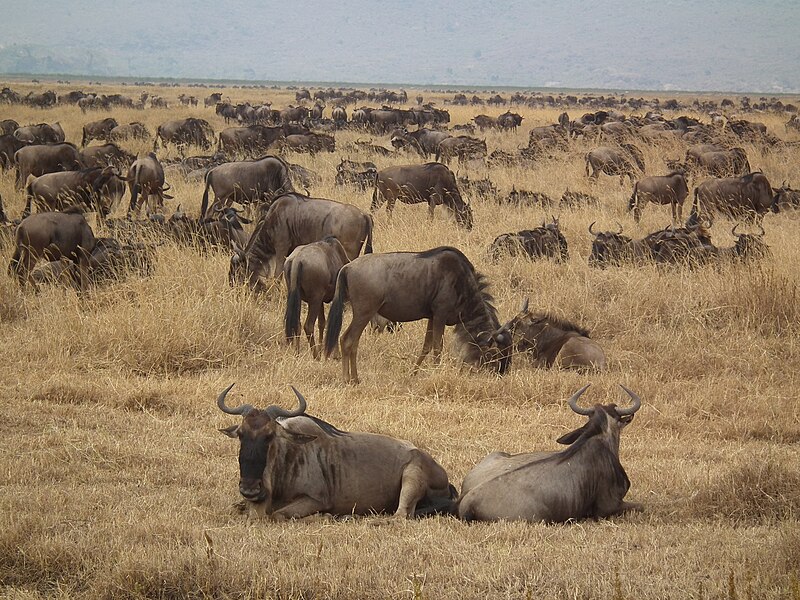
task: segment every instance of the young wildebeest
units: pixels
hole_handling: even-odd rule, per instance
[[[88,259],[96,243],[94,235],[79,207],[71,207],[63,212],[51,212],[39,213],[26,217],[16,229],[16,248],[9,266],[9,275],[15,275],[22,286],[30,282],[30,274],[36,263],[44,256],[49,261],[58,261],[63,257],[73,261],[78,265],[80,277],[80,290],[85,291],[88,284]]]
[[[442,348],[444,330],[447,325],[455,325],[457,338],[464,351],[464,362],[478,366],[487,365],[499,373],[504,373],[510,365],[511,336],[499,323],[485,277],[476,271],[465,255],[453,247],[439,247],[423,252],[399,252],[364,256],[342,267],[337,280],[335,298],[330,310],[325,337],[325,352],[328,357],[335,349],[342,326],[344,305],[349,299],[354,319],[341,337],[342,366],[345,383],[358,383],[356,360],[359,340],[364,328],[376,314],[396,323],[428,319],[425,341],[416,363],[417,369],[428,353],[433,350],[434,362],[438,364]]]
[[[560,231],[558,218],[552,217],[553,221],[531,230],[525,230],[514,233],[501,234],[494,240],[489,249],[489,257],[495,261],[505,254],[512,256],[522,255],[532,258],[546,257],[555,258],[558,262],[569,260],[567,240]]]
[[[260,280],[261,276],[280,277],[287,256],[298,246],[319,241],[328,236],[334,236],[339,240],[349,259],[355,258],[364,246],[364,254],[372,253],[372,236],[373,226],[372,217],[363,213],[355,206],[320,198],[311,198],[295,193],[281,196],[270,207],[263,219],[259,222],[244,249],[237,249],[230,262],[229,280],[232,286],[247,282],[254,291],[262,291],[264,287]]]
[[[299,353],[301,300],[308,304],[308,314],[303,328],[315,359],[319,358],[320,350],[314,339],[314,325],[318,321],[320,345],[322,343],[325,325],[325,316],[323,303],[329,303],[333,299],[337,276],[341,267],[349,262],[346,252],[340,242],[334,236],[328,236],[321,241],[297,247],[287,258],[283,269],[288,295],[284,322],[286,339],[290,344],[294,339],[296,352]]]
[[[604,518],[630,510],[640,510],[642,506],[623,501],[631,484],[619,460],[619,438],[621,430],[630,423],[641,405],[641,399],[625,386],[621,386],[633,401],[629,408],[618,408],[615,404],[597,405],[588,409],[579,407],[577,401],[590,385],[586,385],[569,399],[568,404],[573,411],[590,419],[584,426],[560,437],[557,441],[570,447],[560,452],[540,452],[511,455],[504,452],[492,452],[470,471],[464,479],[457,509],[458,516],[466,521],[523,520],[533,522],[560,522],[589,518]]]
[[[628,176],[631,182],[634,183],[634,176],[639,173],[644,173],[645,167],[643,156],[640,149],[631,144],[621,144],[619,148],[604,146],[591,150],[586,156],[586,175],[596,181],[601,172],[611,176],[620,176],[620,185],[624,184],[624,177]],[[590,166],[593,171],[590,176]]]
[[[224,403],[232,384],[218,396],[217,405],[225,413],[244,417],[241,423],[219,431],[239,441],[239,492],[256,515],[278,520],[301,518],[320,512],[336,515],[345,515],[393,512],[396,517],[405,518],[437,512],[450,508],[456,495],[445,471],[428,453],[415,447],[411,443],[382,435],[342,431],[322,420],[305,413],[307,404],[302,395],[294,388],[300,407],[291,411],[275,406],[259,409],[247,404],[232,408]]]
[[[504,326],[513,334],[515,352],[527,352],[538,366],[549,368],[554,367],[561,368],[606,370],[606,356],[599,344],[589,338],[588,330],[567,321],[542,313],[531,312],[528,307],[529,301],[525,298],[519,313]]]
[[[471,208],[462,198],[456,183],[455,175],[447,166],[435,162],[418,165],[405,165],[389,167],[378,172],[370,210],[373,214],[386,201],[390,217],[397,200],[409,204],[427,202],[429,206],[429,217],[433,219],[435,205],[443,205],[454,213],[458,224],[469,230],[473,225],[473,218]]]
[[[652,176],[641,179],[634,185],[633,192],[628,205],[628,210],[632,210],[635,222],[639,222],[644,203],[650,202],[663,205],[671,204],[673,224],[682,222],[682,214],[683,204],[688,194],[688,187],[685,176],[682,172],[674,171],[665,176]]]
[[[151,196],[157,196],[156,206],[157,210],[151,212],[161,212],[163,208],[164,198],[170,199],[173,197],[163,193],[170,188],[165,185],[164,169],[155,154],[151,152],[147,156],[137,159],[130,167],[127,179],[129,183],[131,198],[128,214],[136,212],[139,208],[139,193],[142,194],[142,204],[147,204]]]

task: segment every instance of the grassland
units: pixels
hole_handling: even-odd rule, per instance
[[[760,264],[690,269],[627,268],[589,269],[590,222],[611,226],[619,220],[631,235],[641,235],[668,224],[668,208],[648,207],[638,227],[625,210],[630,189],[607,177],[591,188],[582,169],[589,142],[578,141],[564,154],[523,168],[469,166],[459,171],[479,178],[488,174],[504,194],[514,186],[559,196],[567,188],[600,196],[602,206],[558,211],[571,253],[567,264],[509,259],[490,264],[485,250],[497,234],[536,226],[547,216],[541,209],[500,207],[490,199],[472,198],[476,228],[465,233],[439,208],[431,225],[424,206],[398,206],[390,223],[384,211],[376,215],[375,251],[414,250],[445,244],[460,247],[489,278],[502,320],[512,316],[525,296],[536,307],[585,324],[605,347],[611,368],[601,375],[539,370],[519,356],[505,378],[461,369],[447,335],[443,364],[411,374],[413,358],[423,342],[423,323],[408,324],[394,335],[366,333],[360,348],[360,386],[343,386],[338,361],[315,362],[306,349],[299,357],[282,342],[283,290],[259,298],[227,285],[228,255],[204,254],[169,245],[159,247],[155,275],[93,290],[84,301],[60,287],[25,293],[0,269],[0,385],[4,391],[0,441],[0,595],[11,598],[630,598],[800,598],[800,415],[797,390],[800,367],[800,247],[798,214],[767,215],[764,226],[774,255]],[[238,509],[236,444],[215,431],[233,422],[215,407],[216,394],[234,381],[234,401],[292,406],[291,383],[309,398],[309,411],[347,430],[378,432],[409,440],[436,456],[457,486],[467,471],[490,451],[556,450],[555,438],[583,423],[566,405],[565,398],[589,381],[591,402],[620,401],[619,382],[641,394],[643,407],[623,434],[620,455],[633,485],[627,499],[645,504],[644,512],[604,521],[555,526],[516,523],[466,524],[445,516],[408,523],[376,516],[343,522],[320,519],[279,524],[247,520]],[[289,157],[323,175],[313,193],[368,208],[370,196],[332,185],[339,156],[376,161],[380,167],[415,159],[383,158],[343,151],[328,155]],[[762,168],[774,184],[800,181],[797,148],[769,150],[745,143],[753,167]],[[66,106],[45,110],[4,106],[1,113],[22,123],[60,120],[70,141],[79,140],[82,123],[100,117]],[[163,120],[191,115],[207,118],[218,132],[224,125],[209,108],[113,112],[119,122],[144,121],[152,131]],[[486,133],[488,147],[510,150],[526,144],[529,127],[554,122],[558,111],[521,109],[525,126],[516,134]],[[663,173],[666,159],[682,155],[682,145],[643,146],[649,174]],[[201,185],[172,181],[175,199],[167,205],[199,210]],[[294,100],[287,91],[227,90],[234,100],[271,100],[278,108]],[[13,188],[13,174],[0,175],[0,192],[12,217],[20,213],[24,199]],[[730,223],[720,219],[711,232],[717,245],[731,245]],[[776,135],[789,140],[780,115],[757,115]],[[477,111],[472,108],[450,107],[453,123],[467,122]],[[339,148],[366,134],[337,132]],[[167,98],[204,90],[160,89]],[[5,265],[11,252],[0,250]]]

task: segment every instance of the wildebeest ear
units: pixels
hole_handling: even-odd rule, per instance
[[[587,429],[588,424],[564,435],[557,439],[557,443],[565,445],[570,445],[574,443],[583,433]]]
[[[225,435],[234,439],[238,437],[238,432],[240,425],[233,425],[223,429],[218,430]]]
[[[289,441],[298,444],[305,444],[314,440],[317,439],[317,436],[298,433],[287,429],[284,427],[277,428],[285,438],[286,437]]]

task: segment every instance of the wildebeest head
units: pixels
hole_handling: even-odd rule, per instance
[[[736,231],[739,226],[738,222],[731,230],[732,235],[737,238],[732,252],[734,256],[742,260],[763,258],[771,255],[771,251],[769,247],[763,240],[765,233],[763,227],[759,224],[760,233],[756,234],[737,233]]]
[[[474,341],[480,351],[479,366],[487,366],[500,374],[506,373],[511,364],[513,349],[513,341],[511,333],[505,325],[492,332],[484,332],[478,335]]]
[[[594,236],[591,253],[589,259],[589,265],[602,268],[610,264],[617,264],[629,254],[632,240],[629,237],[621,235],[624,228],[619,224],[619,231],[615,232],[596,232],[592,229],[596,222],[592,222],[589,227],[589,233]]]
[[[580,397],[588,388],[590,384],[587,384],[572,396],[568,401],[570,408],[577,414],[589,417],[589,421],[581,427],[560,437],[556,442],[576,448],[583,446],[581,442],[595,436],[600,435],[607,439],[610,448],[618,455],[619,447],[619,432],[633,420],[634,415],[642,405],[639,396],[623,385],[619,385],[632,400],[631,406],[624,408],[619,408],[614,404],[603,405],[597,404],[591,408],[581,408],[577,403]]]

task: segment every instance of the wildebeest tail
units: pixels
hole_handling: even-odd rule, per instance
[[[133,171],[131,183],[131,200],[129,209],[129,213],[134,211],[136,209],[138,197],[139,189],[139,172],[140,168],[139,165],[136,165]]]
[[[210,169],[205,176],[205,187],[202,199],[200,213],[200,220],[204,220],[208,206],[209,188],[211,184],[210,180],[213,169]]]
[[[378,184],[379,178],[376,174],[373,195],[370,207],[370,212],[374,212],[379,208],[382,203],[382,196],[379,200],[379,193],[378,189],[379,183]]]
[[[691,210],[689,218],[686,223],[687,226],[693,226],[699,224],[699,205],[698,188],[694,188],[694,196]]]
[[[26,202],[25,206],[21,215],[23,219],[31,215],[32,208],[33,195],[32,188],[32,184],[35,179],[34,175],[29,175],[25,186]]]
[[[637,190],[638,186],[638,182],[634,184],[632,195],[629,201],[628,208],[629,211],[633,209],[636,205]]]
[[[21,245],[17,245],[10,261],[8,269],[8,273],[9,277],[14,277],[19,271],[19,266],[21,257],[22,247]]]
[[[158,142],[159,138],[161,135],[161,126],[158,126],[154,139],[153,151],[156,152],[158,149]]]
[[[432,516],[440,514],[457,514],[458,498],[458,491],[452,484],[448,484],[448,496],[426,497],[416,506],[414,517],[421,517]]]
[[[347,266],[345,265],[340,271],[337,279],[335,296],[330,309],[326,327],[324,344],[326,358],[330,357],[337,345],[343,322],[344,305],[348,297]]]
[[[363,254],[369,254],[373,253],[373,234],[374,224],[373,219],[371,215],[365,215],[365,218],[367,230],[367,235],[364,248]]]
[[[288,290],[287,303],[284,322],[285,326],[285,335],[287,342],[291,341],[294,337],[299,336],[301,307],[300,292],[298,283],[302,276],[303,263],[299,261],[292,269],[292,263],[289,263],[289,269],[287,275],[287,284]]]

